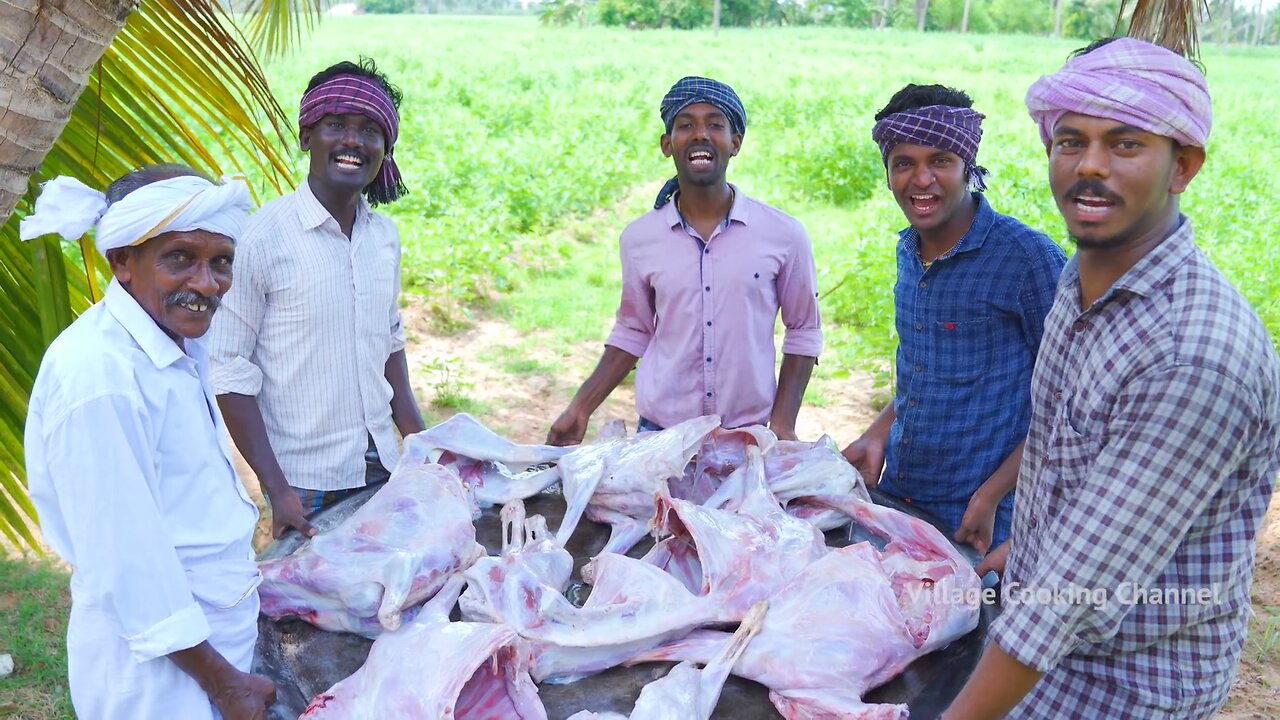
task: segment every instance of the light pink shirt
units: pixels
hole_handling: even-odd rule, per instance
[[[615,325],[605,344],[641,358],[636,380],[637,409],[640,415],[663,428],[706,414],[720,414],[726,428],[768,423],[776,391],[774,327],[780,309],[785,329],[782,353],[816,358],[823,349],[811,242],[798,220],[738,192],[727,223],[718,227],[703,246],[693,229],[686,231],[674,201],[633,221],[621,235],[622,295]]]

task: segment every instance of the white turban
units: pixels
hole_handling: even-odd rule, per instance
[[[32,214],[21,220],[20,237],[24,240],[55,233],[68,240],[76,240],[96,224],[95,245],[104,258],[109,250],[138,245],[162,233],[203,230],[238,239],[253,204],[242,176],[224,177],[221,185],[197,176],[174,177],[144,185],[108,207],[105,195],[70,177],[61,176],[45,182]]]

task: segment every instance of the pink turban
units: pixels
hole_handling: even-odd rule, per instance
[[[1171,138],[1183,145],[1204,147],[1212,122],[1211,105],[1204,74],[1186,58],[1162,47],[1132,38],[1120,38],[1087,53],[1071,58],[1059,72],[1041,77],[1027,90],[1026,103],[1032,119],[1038,124],[1041,138],[1047,148],[1050,144],[1054,126],[1065,113],[1074,113],[1122,122],[1151,133]]]

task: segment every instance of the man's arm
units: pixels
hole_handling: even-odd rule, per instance
[[[860,473],[868,487],[875,487],[878,483],[885,463],[886,447],[891,427],[895,419],[894,403],[892,398],[882,411],[863,434],[843,449],[842,454]]]
[[[272,513],[273,537],[279,538],[287,528],[295,528],[310,538],[318,531],[306,520],[300,500],[287,481],[270,444],[261,412],[255,397],[233,393],[217,395],[218,403],[230,435],[240,452],[257,476],[270,504]]]
[[[410,383],[405,352],[401,349],[390,354],[385,365],[384,374],[393,391],[391,406],[392,417],[402,437],[406,437],[412,434],[425,430],[425,425],[415,399]]]
[[[960,542],[967,542],[984,555],[987,552],[993,539],[994,525],[997,507],[1006,495],[1015,488],[1025,440],[1017,445],[996,470],[975,492],[971,498],[954,539]]]
[[[1185,365],[1147,372],[1124,387],[1114,404],[1107,427],[1108,443],[1100,449],[1087,475],[1075,482],[1061,509],[1038,529],[1038,539],[1044,550],[1019,580],[1021,593],[1053,598],[1050,602],[1010,602],[992,625],[988,653],[995,647],[1029,670],[1048,673],[1082,643],[1101,644],[1114,638],[1130,609],[1120,587],[1152,588],[1198,518],[1241,460],[1261,424],[1258,403],[1238,382],[1211,370]],[[962,717],[999,717],[1035,685],[1024,681],[1029,676],[996,659],[987,662],[988,671],[973,674],[957,699],[964,698]],[[1103,604],[1080,602],[1068,591],[1077,588],[1107,593]],[[1004,683],[1010,687],[992,696],[991,684]],[[1085,437],[1067,437],[1063,442],[1089,442]]]
[[[1012,710],[1040,679],[1043,673],[1025,665],[1004,652],[996,642],[987,645],[976,668],[955,700],[944,714],[940,720],[997,720]]]
[[[181,669],[196,681],[225,720],[266,720],[266,709],[275,702],[275,688],[273,683],[265,677],[239,671],[210,645],[207,640],[193,647],[169,653],[168,657]]]
[[[577,444],[582,441],[591,415],[635,366],[639,358],[608,344],[595,369],[579,389],[567,408],[551,427],[546,442],[550,445],[563,446]]]
[[[784,354],[778,378],[778,383],[769,424],[776,436],[783,440],[796,440],[795,424],[812,371],[818,359],[800,355]]]

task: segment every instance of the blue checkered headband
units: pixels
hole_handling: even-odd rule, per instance
[[[887,168],[889,152],[898,144],[907,143],[932,147],[955,153],[966,163],[966,177],[978,190],[985,189],[984,177],[988,172],[976,164],[976,158],[982,134],[981,123],[985,116],[973,109],[942,105],[932,105],[891,114],[876,123],[872,131],[872,138],[879,145],[883,161]]]
[[[687,76],[675,83],[661,101],[660,112],[666,132],[670,133],[676,115],[691,104],[706,103],[716,106],[728,119],[735,134],[745,134],[747,119],[745,109],[739,97],[729,85],[705,77]]]

